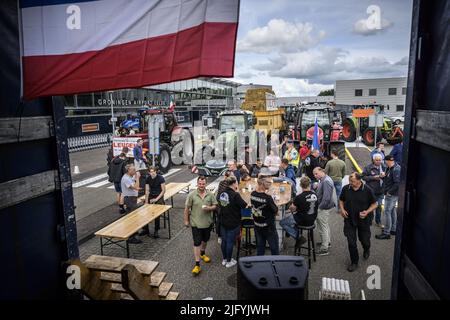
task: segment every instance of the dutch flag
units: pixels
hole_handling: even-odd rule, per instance
[[[24,97],[28,99],[52,95],[62,95],[127,88],[134,88],[203,76],[208,77],[233,77],[233,72],[240,0],[23,0],[20,2],[21,12],[23,48]]]

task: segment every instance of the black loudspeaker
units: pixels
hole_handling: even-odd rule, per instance
[[[302,256],[253,256],[240,258],[238,263],[237,282],[237,300],[308,300],[308,295],[307,285],[308,277],[308,265]]]

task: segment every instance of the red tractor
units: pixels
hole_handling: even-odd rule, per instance
[[[320,147],[323,154],[326,158],[330,159],[330,152],[332,148],[337,150],[339,158],[345,161],[345,142],[341,140],[342,132],[341,134],[342,128],[333,120],[334,114],[334,110],[328,106],[321,106],[317,104],[307,107],[302,107],[298,109],[297,119],[294,125],[294,136],[296,140],[302,141],[306,141],[309,147],[312,143],[316,118],[318,123],[318,135]]]
[[[129,148],[129,157],[133,157],[132,151],[138,139],[143,139],[144,144],[142,149],[147,160],[147,164],[157,166],[162,173],[166,173],[173,164],[183,164],[183,151],[193,149],[192,135],[188,130],[178,125],[173,108],[167,109],[157,108],[141,109],[139,115],[141,131],[134,134],[124,136],[113,136],[113,155],[117,156],[125,145]],[[153,157],[148,153],[149,147],[149,139],[148,130],[149,126],[155,117],[160,118],[159,123],[160,128],[159,145],[159,155],[155,157],[155,162],[153,165]]]

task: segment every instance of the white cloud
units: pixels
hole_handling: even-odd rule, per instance
[[[309,83],[332,84],[337,80],[341,79],[364,78],[399,76],[403,76],[407,73],[405,64],[393,63],[383,56],[357,55],[353,55],[342,49],[338,48],[321,46],[310,50],[296,53],[279,54],[277,57],[269,59],[267,63],[258,64],[253,66],[254,69],[267,72],[269,76],[283,78],[308,79]]]
[[[409,62],[409,58],[406,56],[404,57],[395,63],[395,65],[404,65],[408,66]]]
[[[334,85],[312,84],[307,80],[303,79],[282,79],[277,81],[273,85],[274,90],[277,95],[281,97],[298,96],[317,96],[320,91],[330,89],[334,87]]]
[[[354,24],[353,31],[354,33],[359,34],[365,36],[375,35],[376,34],[384,31],[391,27],[394,24],[386,19],[382,18],[381,19],[380,28],[372,28],[367,27],[370,26],[369,21],[370,17],[366,19],[363,19],[359,20]]]
[[[289,22],[282,19],[271,19],[266,26],[255,28],[249,31],[242,39],[238,41],[237,50],[241,52],[266,53],[274,52],[282,52],[284,53],[302,51],[317,45],[321,39],[325,38],[325,32],[320,30],[317,34],[313,32],[313,26],[309,23]]]
[[[236,76],[239,78],[243,79],[247,79],[251,78],[255,76],[255,74],[251,72],[244,72],[240,73]]]

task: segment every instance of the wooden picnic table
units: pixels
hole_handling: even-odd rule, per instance
[[[127,257],[129,257],[129,248],[128,239],[142,228],[156,219],[168,211],[172,207],[168,205],[150,204],[145,204],[139,208],[119,219],[105,227],[94,234],[100,238],[101,252],[103,256],[103,247],[111,245],[115,245],[125,249],[127,253]],[[124,241],[126,242],[126,248],[119,244]],[[170,239],[170,215],[169,217],[169,237]],[[105,243],[103,243],[103,239],[105,239]]]
[[[173,207],[173,197],[181,191],[186,189],[189,192],[190,183],[188,182],[176,183],[178,182],[172,182],[167,184],[166,185],[166,191],[164,195],[164,200],[169,200],[170,198],[172,207]]]
[[[184,182],[180,183],[176,182],[166,183],[166,191],[164,195],[164,200],[171,200],[171,204],[173,208],[173,197],[181,191],[185,189],[189,192],[190,183],[188,182]],[[142,196],[138,198],[138,203],[143,203],[145,200],[145,195]]]
[[[287,204],[291,201],[291,185],[287,182],[272,182],[270,189],[266,192],[274,197],[274,201],[277,206],[283,206]],[[257,178],[252,178],[251,180],[245,181],[241,181],[239,185],[239,192],[242,198],[249,204],[251,203],[250,198],[251,192],[256,190],[257,184]],[[283,189],[284,187],[284,191],[279,189]]]

